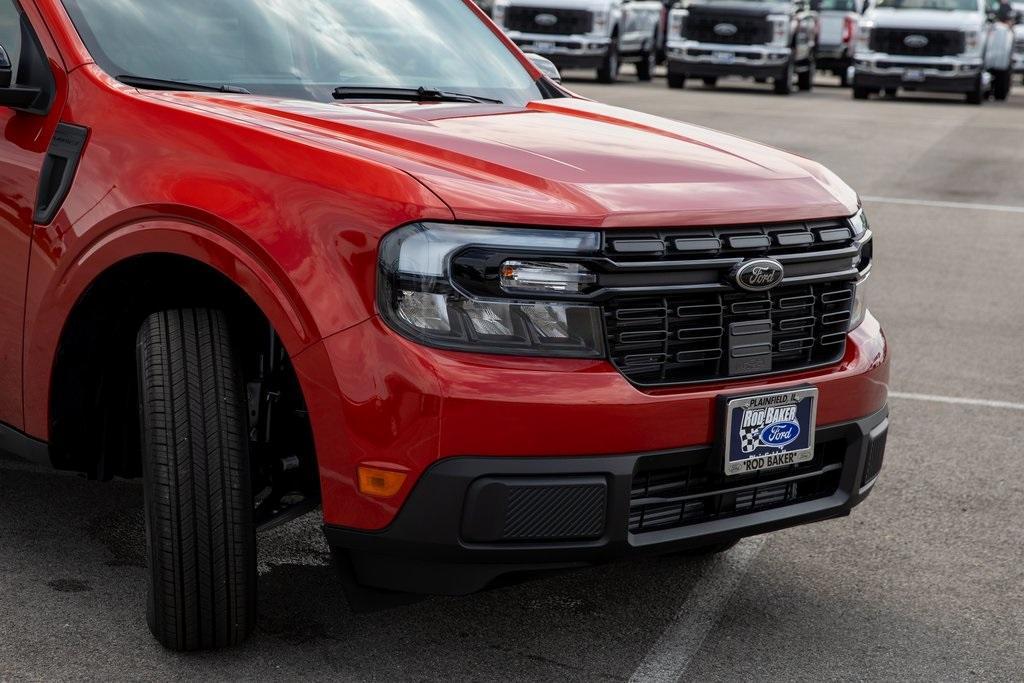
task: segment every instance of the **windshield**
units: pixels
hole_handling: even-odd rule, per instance
[[[882,9],[890,9],[960,11],[966,11],[977,12],[981,11],[978,0],[878,0],[876,7]]]
[[[822,0],[819,9],[822,11],[832,11],[857,12],[856,0]]]
[[[336,87],[432,88],[522,104],[542,95],[519,60],[461,0],[62,0],[96,62],[112,76],[131,76],[239,88],[263,95],[331,101]]]

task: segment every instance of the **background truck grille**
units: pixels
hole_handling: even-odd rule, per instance
[[[612,362],[634,385],[649,386],[688,383],[801,370],[836,363],[843,358],[854,303],[857,272],[867,264],[856,265],[857,245],[846,220],[781,226],[636,234],[607,238],[606,253],[626,270],[635,258],[649,270],[634,277],[657,281],[657,275],[650,272],[652,261],[679,264],[688,269],[675,277],[714,280],[690,292],[659,291],[653,295],[633,294],[628,286],[604,303],[608,350]],[[778,259],[786,268],[787,283],[767,292],[747,292],[724,283],[731,264],[766,256]],[[870,242],[860,254],[869,263]],[[800,276],[805,272],[819,275]]]
[[[541,7],[528,7],[515,6],[507,8],[505,18],[505,28],[526,33],[558,35],[566,35],[585,34],[591,32],[593,24],[593,16],[591,12],[584,10],[552,9]],[[558,20],[552,25],[544,25],[536,21],[536,16],[545,14],[553,16]]]
[[[758,512],[831,496],[838,490],[847,449],[846,435],[840,433],[831,438],[818,438],[813,460],[783,469],[744,476],[724,477],[721,456],[712,450],[681,456],[650,456],[639,461],[634,476],[630,500],[629,532],[638,533],[683,527],[723,518]]]
[[[765,17],[752,16],[745,14],[736,14],[720,11],[720,10],[707,13],[692,7],[684,25],[683,38],[700,42],[745,45],[753,45],[766,44],[773,39],[773,29]],[[738,30],[732,35],[720,35],[713,30],[720,24],[731,24]]]
[[[870,50],[894,55],[917,56],[951,56],[963,53],[965,49],[965,37],[963,32],[956,30],[921,30],[876,28],[871,31],[870,42]],[[924,37],[928,43],[920,47],[912,47],[907,45],[905,41],[911,35]]]

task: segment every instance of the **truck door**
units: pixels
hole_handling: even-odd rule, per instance
[[[53,72],[30,21],[15,0],[0,0],[0,43],[8,57],[7,61],[0,55],[0,219],[0,423],[19,429],[23,428],[23,343],[25,290],[36,203],[44,161],[60,115]]]

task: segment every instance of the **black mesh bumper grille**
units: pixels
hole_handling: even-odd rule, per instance
[[[801,465],[773,472],[727,478],[722,471],[721,457],[709,450],[705,459],[687,464],[668,463],[656,456],[640,460],[635,473],[631,493],[629,527],[631,534],[686,526],[795,504],[831,496],[838,490],[847,446],[846,440],[841,438],[816,444],[814,459]]]

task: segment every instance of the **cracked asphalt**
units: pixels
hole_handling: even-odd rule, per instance
[[[551,576],[465,598],[436,598],[367,614],[353,614],[333,573],[315,514],[260,537],[259,630],[244,647],[224,652],[177,656],[156,645],[145,626],[142,492],[137,482],[94,483],[0,458],[0,679],[53,679],[580,680],[628,680],[649,655],[674,644],[664,637],[690,608],[709,610],[675,676],[687,680],[1021,680],[1024,674],[1024,409],[936,402],[894,397],[893,421],[884,473],[872,496],[848,518],[770,534],[742,564],[689,557],[648,558]],[[599,86],[581,76],[568,85],[594,99],[733,132],[825,162],[861,192],[878,238],[871,307],[884,324],[895,353],[892,390],[906,396],[920,394],[1024,404],[1024,366],[1020,352],[1024,321],[1024,214],[1006,207],[1024,207],[1024,87],[1008,102],[977,108],[943,96],[854,102],[847,91],[831,86],[782,99],[763,86],[725,81],[718,89],[667,90],[664,81]],[[707,581],[708,572],[737,572],[730,582]],[[928,205],[951,201],[975,206]]]

